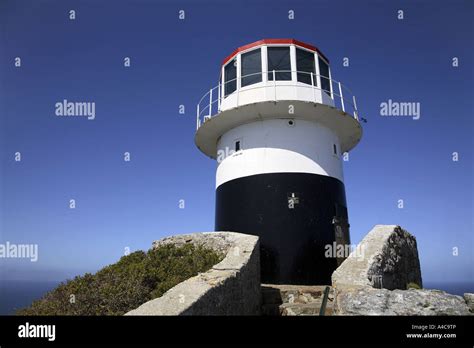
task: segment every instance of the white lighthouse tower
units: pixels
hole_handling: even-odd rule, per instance
[[[220,231],[233,231],[260,236],[262,282],[294,284],[323,284],[329,282],[331,274],[341,260],[325,255],[326,245],[349,244],[349,228],[342,165],[342,154],[353,149],[362,137],[362,129],[359,123],[355,98],[347,88],[332,78],[328,59],[314,46],[292,39],[264,39],[238,48],[223,61],[218,85],[203,96],[197,107],[197,130],[194,142],[205,155],[217,160],[215,230]]]

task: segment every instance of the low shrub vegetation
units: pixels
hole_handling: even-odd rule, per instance
[[[18,310],[16,315],[122,315],[148,301],[161,296],[168,290],[179,283],[202,272],[206,271],[222,260],[223,256],[212,250],[190,244],[179,247],[172,245],[165,245],[147,252],[138,251],[122,257],[117,263],[108,266],[93,274],[87,273],[82,276],[78,276],[61,284],[42,298],[33,302],[29,307]]]
[[[407,284],[407,289],[421,289],[420,285],[414,282],[411,282]]]

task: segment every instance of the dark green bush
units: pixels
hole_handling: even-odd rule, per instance
[[[187,244],[181,247],[177,247],[173,245],[165,245],[147,252],[139,251],[123,257],[116,263],[108,266],[93,274],[88,273],[62,283],[55,289],[49,292],[42,298],[35,301],[28,307],[17,311],[16,315],[121,315],[139,306],[145,302],[158,297],[177,284],[201,272],[205,272],[221,260],[222,256],[211,250]]]

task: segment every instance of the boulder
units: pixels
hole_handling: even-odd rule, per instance
[[[395,289],[407,289],[410,284],[422,288],[422,280],[416,240],[415,237],[397,225],[376,225],[366,236],[357,247],[355,251],[336,269],[332,276],[332,283],[335,288],[347,286],[367,286],[376,288]]]

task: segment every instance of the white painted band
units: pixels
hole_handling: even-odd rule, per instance
[[[239,126],[225,133],[220,139],[217,147],[218,151],[217,155],[218,165],[216,173],[216,187],[226,182],[239,178],[258,174],[292,172],[311,173],[333,177],[343,182],[343,175],[339,139],[331,130],[314,122],[304,120],[282,119],[268,119]],[[235,152],[236,142],[240,142],[240,151]],[[334,151],[334,145],[336,149],[336,155]]]

